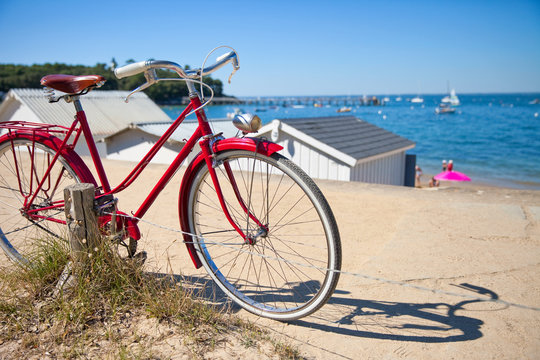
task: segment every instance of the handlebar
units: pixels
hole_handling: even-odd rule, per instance
[[[176,72],[180,77],[188,79],[194,79],[201,76],[201,69],[185,70],[179,65],[173,62],[161,60],[148,60],[126,65],[115,69],[114,72],[116,77],[120,79],[159,68],[172,70]],[[202,76],[208,75],[229,63],[232,63],[234,69],[233,73],[239,69],[239,64],[236,52],[232,51],[217,58],[216,63],[210,66],[204,68]]]
[[[186,80],[195,79],[212,73],[229,63],[233,64],[233,70],[229,77],[229,84],[230,82],[231,78],[239,68],[238,56],[234,50],[217,58],[216,63],[203,69],[185,70],[179,65],[173,62],[161,60],[148,60],[130,64],[114,69],[115,76],[119,79],[139,74],[144,72],[146,82],[134,90],[126,97],[125,102],[128,102],[130,96],[137,92],[141,91],[162,80],[180,80],[178,79],[162,79],[158,78],[155,69],[167,69],[175,71],[181,78]],[[188,86],[192,85],[188,82]]]

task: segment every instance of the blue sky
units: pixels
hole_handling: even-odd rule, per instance
[[[0,0],[0,28],[1,40],[0,63],[19,63],[26,64],[52,62],[92,65],[109,62],[114,57],[120,65],[130,58],[138,61],[152,58],[199,66],[208,52],[214,47],[225,44],[234,47],[240,55],[241,69],[234,77],[231,85],[225,85],[225,93],[238,96],[392,94],[425,94],[446,92],[447,82],[459,93],[484,92],[540,92],[540,1],[515,0],[511,1],[345,1],[341,0],[325,1],[254,1],[147,1],[40,1]],[[215,74],[226,83],[228,69]]]

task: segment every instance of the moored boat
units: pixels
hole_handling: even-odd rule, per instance
[[[439,114],[451,114],[455,113],[456,109],[452,107],[447,104],[443,103],[441,103],[435,110],[436,113]]]
[[[455,90],[453,88],[450,92],[450,94],[444,97],[441,101],[442,103],[451,105],[452,106],[458,106],[460,105],[460,101],[456,94]]]

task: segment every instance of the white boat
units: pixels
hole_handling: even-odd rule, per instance
[[[442,103],[451,105],[452,106],[458,106],[460,105],[460,101],[456,94],[455,90],[453,88],[450,92],[450,94],[444,97],[441,101]]]
[[[438,114],[451,114],[455,113],[456,109],[453,107],[447,104],[442,103],[436,108],[435,112]]]
[[[424,101],[424,99],[418,96],[415,97],[410,100],[411,103],[423,103]]]
[[[227,117],[228,119],[232,119],[237,115],[244,113],[246,112],[242,109],[238,108],[234,108],[234,110],[233,112],[229,112],[227,113]]]

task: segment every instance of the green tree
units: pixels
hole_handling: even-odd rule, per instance
[[[104,76],[108,80],[101,89],[106,90],[133,90],[145,82],[144,74],[140,74],[122,79],[118,79],[114,76],[113,67],[104,63],[99,63],[94,66],[70,65],[59,63],[46,63],[44,64],[34,64],[30,66],[13,64],[0,64],[0,92],[6,92],[13,88],[41,88],[40,79],[47,74],[57,74],[88,75],[92,74]],[[169,82],[162,82],[145,90],[145,93],[152,99],[158,103],[165,104],[172,104],[179,103],[183,97],[188,95],[188,91],[185,82],[181,81],[173,81]],[[213,88],[215,96],[223,96],[223,85],[221,81],[208,76],[204,78],[204,82]],[[164,78],[177,77],[174,72],[167,70],[158,70],[158,76]],[[132,60],[128,60],[127,63],[135,62]],[[208,89],[204,92],[208,96]],[[113,57],[112,62],[116,63]]]

